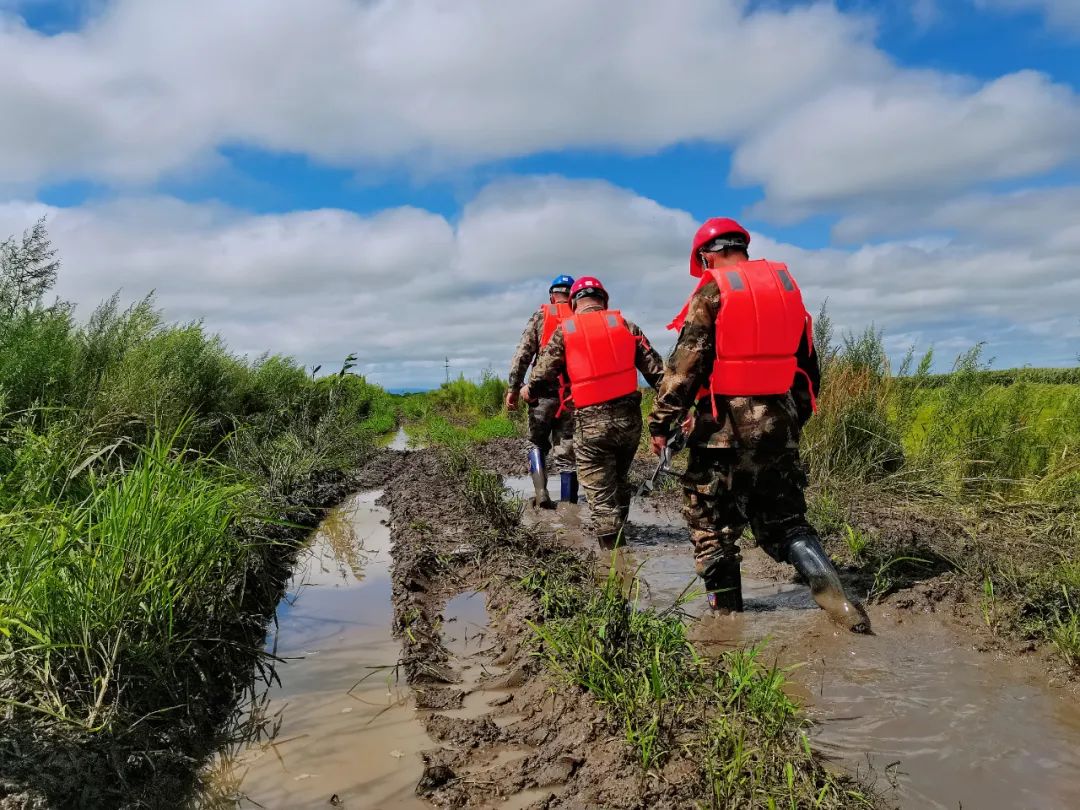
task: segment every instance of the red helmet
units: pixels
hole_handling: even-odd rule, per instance
[[[608,294],[601,282],[595,277],[584,276],[576,280],[570,289],[570,300],[572,304],[581,296],[600,293],[606,301],[608,298]]]
[[[695,234],[690,255],[690,275],[700,277],[704,272],[699,253],[702,248],[718,237],[729,234],[739,234],[744,237],[747,247],[750,242],[750,234],[737,221],[727,218],[711,218],[704,223]]]

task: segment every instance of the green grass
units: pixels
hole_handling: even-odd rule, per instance
[[[785,673],[762,662],[760,646],[728,652],[714,662],[701,657],[686,636],[686,625],[677,607],[659,613],[626,599],[623,577],[612,568],[605,582],[596,586],[577,560],[562,559],[557,566],[546,565],[527,574],[521,586],[539,601],[544,620],[533,625],[541,657],[559,678],[589,691],[606,710],[645,771],[658,769],[675,756],[688,756],[700,765],[695,793],[714,807],[874,807],[874,801],[857,785],[824,770],[811,753],[797,705],[784,693]]]
[[[916,363],[912,352],[894,373],[886,358],[881,333],[869,330],[831,347],[828,334],[817,336],[824,361],[820,410],[804,430],[802,450],[811,472],[810,516],[848,562],[866,573],[869,596],[881,596],[912,581],[951,567],[967,577],[973,586],[993,592],[993,627],[1054,644],[1069,663],[1080,661],[1076,635],[1080,589],[1080,389],[1074,369],[986,371],[978,346],[958,358],[950,375],[929,375],[932,353]],[[869,530],[886,514],[890,532]],[[927,536],[920,536],[932,523],[941,527]]]
[[[200,660],[194,647],[207,642],[211,630],[235,614],[253,541],[231,530],[254,506],[248,486],[209,459],[187,456],[186,451],[159,434],[148,447],[140,448],[132,468],[117,476],[89,476],[87,496],[79,502],[5,514],[7,541],[0,549],[0,635],[0,663],[13,686],[4,698],[90,728],[107,727],[121,710],[120,691],[134,684],[154,684],[163,708],[181,701]],[[176,676],[184,668],[192,668],[185,678]]]
[[[421,444],[442,446],[475,444],[497,438],[503,438],[523,435],[525,409],[521,404],[514,412],[506,413],[504,399],[507,389],[506,383],[486,372],[477,383],[461,377],[429,392],[408,395],[402,398],[399,406],[405,429],[412,440]]]
[[[0,742],[1,776],[36,779],[35,761],[64,761],[50,745],[97,751],[97,782],[128,797],[138,790],[125,779],[153,781],[155,768],[181,761],[212,741],[213,719],[227,716],[236,690],[248,680],[262,645],[261,625],[272,606],[301,522],[312,523],[330,485],[358,466],[382,434],[394,430],[399,417],[393,397],[351,372],[355,358],[347,357],[340,371],[318,378],[284,356],[241,359],[199,324],[168,324],[148,298],[124,310],[113,297],[80,323],[68,302],[45,303],[58,267],[41,225],[23,238],[0,244],[0,566]]]

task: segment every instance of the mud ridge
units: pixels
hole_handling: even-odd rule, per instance
[[[528,622],[540,620],[539,606],[516,585],[532,568],[567,550],[553,537],[519,528],[516,537],[495,537],[488,520],[474,509],[461,481],[455,479],[432,450],[412,453],[385,487],[384,503],[390,510],[393,541],[393,586],[396,630],[402,637],[404,670],[421,708],[428,707],[427,730],[439,746],[425,753],[425,772],[416,792],[438,807],[621,808],[690,806],[697,783],[697,764],[675,756],[660,775],[646,778],[621,735],[589,693],[553,680],[534,656]],[[453,597],[470,592],[483,592],[488,617],[481,648],[468,659],[483,674],[464,690],[465,660],[448,649],[448,637],[456,631],[446,606]],[[468,693],[483,693],[475,716],[455,716]],[[483,459],[507,455],[504,448],[480,451]]]

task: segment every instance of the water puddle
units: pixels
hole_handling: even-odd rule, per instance
[[[767,656],[785,665],[804,664],[790,676],[796,693],[818,723],[810,734],[817,749],[845,764],[849,770],[870,769],[882,789],[892,786],[897,791],[886,795],[906,808],[1042,808],[1078,806],[1080,799],[1080,709],[1069,696],[1047,686],[1045,673],[1029,662],[1008,660],[975,651],[963,630],[933,616],[897,614],[871,609],[876,636],[855,637],[837,630],[819,612],[746,614],[732,619],[704,620],[697,629],[703,647],[743,646],[768,634]]]
[[[427,808],[413,793],[423,769],[419,751],[434,746],[417,717],[407,684],[395,676],[400,644],[392,635],[389,512],[374,505],[381,491],[360,493],[327,517],[312,541],[309,555],[299,564],[277,613],[278,627],[268,640],[268,648],[287,660],[276,667],[280,682],[270,689],[266,710],[274,736],[251,741],[222,758],[219,781],[241,797],[232,807],[294,808],[328,806],[359,808]]]
[[[411,449],[409,437],[403,427],[399,429],[387,446],[389,450],[400,451],[405,451]]]
[[[497,808],[497,810],[523,810],[538,801],[550,797],[554,792],[551,787],[526,789],[510,796],[501,803],[489,805],[492,808]]]
[[[868,774],[888,800],[904,808],[955,810],[959,807],[998,809],[1080,806],[1080,709],[1070,697],[1047,686],[1045,672],[1029,662],[1002,659],[974,650],[968,632],[940,617],[870,609],[876,636],[855,636],[836,627],[816,605],[804,585],[743,576],[745,613],[728,617],[710,616],[701,596],[683,606],[697,618],[689,632],[703,652],[715,654],[768,640],[763,653],[766,662],[798,667],[790,674],[791,690],[816,722],[810,734],[816,750],[855,773]],[[667,607],[694,581],[689,547],[681,546],[626,548],[627,564],[640,566],[641,601]],[[761,551],[744,551],[744,569],[759,570],[769,565]]]
[[[484,591],[471,591],[459,595],[450,600],[443,610],[442,642],[451,655],[454,668],[461,676],[461,682],[454,686],[466,692],[462,708],[438,711],[439,715],[462,719],[489,718],[498,728],[504,728],[524,718],[523,714],[501,710],[512,703],[514,690],[521,683],[514,681],[515,674],[490,661],[494,650],[489,638],[489,617]],[[508,745],[477,753],[467,772],[468,778],[483,781],[497,779],[496,771],[520,761],[536,752],[534,748],[522,745],[512,746]],[[525,790],[483,806],[501,808],[526,807],[549,793]]]
[[[437,712],[451,718],[474,719],[487,715],[501,729],[523,718],[522,714],[495,711],[511,702],[514,689],[513,675],[504,668],[487,660],[492,650],[488,638],[488,616],[485,593],[481,592],[465,592],[450,600],[444,609],[443,642],[453,657],[454,665],[463,680],[455,686],[466,693],[461,708]]]
[[[574,537],[578,544],[587,546],[595,541],[579,535],[589,526],[589,511],[584,490],[580,490],[580,501],[577,505],[557,501],[560,494],[560,476],[552,474],[548,476],[548,488],[551,495],[557,502],[557,509],[538,512],[531,508],[525,510],[526,521],[532,523],[543,522]],[[685,529],[672,525],[672,517],[664,510],[658,510],[651,500],[635,496],[631,501],[628,536],[635,544],[669,542],[685,537]],[[531,477],[524,476],[504,476],[504,486],[513,495],[531,505],[534,495],[534,490]],[[648,532],[640,531],[647,526]]]

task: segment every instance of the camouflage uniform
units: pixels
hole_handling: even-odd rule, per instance
[[[695,550],[696,573],[705,578],[723,563],[740,561],[737,542],[748,522],[760,547],[776,559],[784,561],[789,540],[804,532],[814,533],[806,519],[805,487],[806,477],[798,449],[801,428],[812,412],[807,379],[799,374],[789,394],[747,397],[715,397],[716,416],[711,396],[696,402],[695,423],[688,440],[689,456],[684,482],[684,511]],[[667,435],[709,380],[715,356],[715,324],[720,306],[720,290],[712,280],[701,287],[692,299],[678,340],[667,362],[665,375],[648,421],[650,435]],[[808,375],[816,393],[819,382],[818,360],[804,338],[797,354],[798,365]]]
[[[551,453],[555,471],[560,473],[572,471],[574,467],[574,411],[571,406],[560,413],[559,385],[530,381],[530,388],[537,401],[528,404],[528,438],[531,444],[539,449],[545,458]],[[543,309],[538,309],[529,319],[512,359],[508,382],[511,390],[519,390],[523,385],[526,373],[540,353],[545,314]]]
[[[637,391],[617,399],[577,409],[575,439],[578,477],[587,494],[594,531],[600,536],[617,535],[626,522],[632,491],[629,482],[629,469],[640,442],[642,430],[641,393]],[[634,364],[651,386],[656,389],[663,374],[663,362],[638,326],[626,319],[626,327],[638,339]],[[566,362],[563,332],[560,326],[542,353],[533,371],[533,380],[550,381],[565,373]],[[581,314],[599,307],[585,305],[580,310]]]

